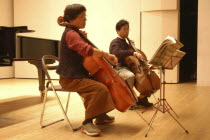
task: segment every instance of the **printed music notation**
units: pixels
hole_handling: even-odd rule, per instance
[[[173,69],[183,57],[186,53],[182,51],[178,50],[185,45],[182,44],[182,43],[172,37],[168,36],[169,37],[166,37],[149,62],[149,64],[167,69]]]

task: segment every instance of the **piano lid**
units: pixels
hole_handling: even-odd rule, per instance
[[[18,26],[10,27],[4,26],[0,26],[0,31],[14,31],[19,33],[28,32],[36,32],[33,30],[28,30],[28,27],[26,26]]]

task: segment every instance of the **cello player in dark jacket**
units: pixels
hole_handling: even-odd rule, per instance
[[[141,54],[137,52],[133,51],[131,51],[131,47],[129,45],[126,41],[127,36],[128,38],[129,32],[129,22],[123,19],[116,24],[116,31],[118,35],[119,36],[111,41],[109,50],[111,54],[114,54],[118,59],[118,61],[120,65],[119,67],[116,67],[116,69],[119,75],[123,77],[132,88],[134,85],[135,80],[135,76],[134,73],[131,72],[127,66],[124,60],[125,57],[130,56],[135,56],[135,57],[140,59],[141,58]],[[150,107],[154,104],[153,103],[149,103],[148,98],[149,97],[140,94],[138,98],[138,101],[136,105],[141,105],[145,107]],[[133,107],[130,108],[133,109]]]

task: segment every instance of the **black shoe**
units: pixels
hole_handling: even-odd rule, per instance
[[[135,109],[135,105],[133,106],[132,106],[128,109],[130,110],[134,110]]]
[[[150,107],[154,104],[149,102],[147,97],[145,97],[141,99],[139,97],[138,99],[138,103],[137,101],[136,105],[140,105],[146,107]]]
[[[111,116],[108,116],[107,114],[104,114],[104,115],[96,118],[95,121],[96,126],[97,125],[106,124],[114,122],[115,118],[116,117]]]

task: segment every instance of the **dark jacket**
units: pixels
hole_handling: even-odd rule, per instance
[[[125,61],[124,63],[124,58],[128,56],[132,56],[134,51],[133,50],[128,44],[126,41],[127,40],[122,39],[118,37],[113,40],[112,41],[110,44],[110,48],[109,49],[110,53],[115,55],[118,59],[118,61],[122,67],[126,66]]]
[[[69,28],[68,26],[63,33],[61,40],[60,53],[60,60],[59,65],[56,72],[62,77],[69,78],[85,78],[89,77],[89,75],[88,71],[84,68],[82,64],[84,58],[75,51],[68,48],[65,38],[67,32],[73,29]]]

